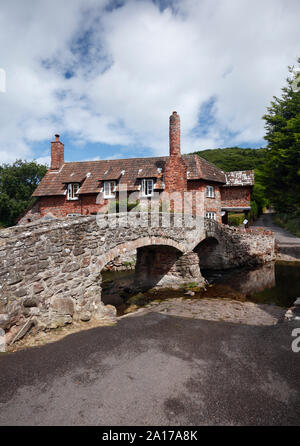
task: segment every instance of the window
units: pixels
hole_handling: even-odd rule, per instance
[[[214,187],[212,186],[206,186],[206,197],[213,198],[215,197],[214,191]]]
[[[104,181],[104,198],[113,198],[115,197],[115,193],[116,183],[115,181]]]
[[[142,182],[142,195],[146,197],[152,196],[153,195],[154,183],[153,179],[143,179]]]
[[[69,185],[68,183],[67,194],[67,199],[70,200],[78,200],[79,197],[75,194],[77,194],[79,190],[79,184],[77,183],[70,183]]]
[[[211,219],[216,220],[216,216],[215,212],[208,211],[207,213],[206,211],[206,218],[207,218]]]

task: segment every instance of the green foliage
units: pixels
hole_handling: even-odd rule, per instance
[[[300,217],[290,217],[292,216],[288,214],[284,214],[280,213],[282,214],[276,214],[274,218],[274,222],[285,229],[289,230],[290,232],[298,237],[300,237]]]
[[[263,165],[267,150],[266,148],[255,149],[249,148],[230,147],[221,149],[222,148],[194,152],[194,153],[210,162],[214,164],[221,169],[225,171],[246,170],[250,170],[259,168]]]
[[[233,226],[238,226],[242,225],[245,218],[245,217],[244,213],[239,214],[229,213],[228,218],[229,224]]]
[[[35,201],[31,196],[42,178],[47,171],[47,167],[39,164],[33,161],[29,162],[18,160],[11,165],[7,164],[3,164],[0,168],[0,225],[5,226],[10,226],[15,224],[18,217]]]
[[[300,215],[300,91],[295,91],[292,84],[293,78],[287,78],[287,84],[282,90],[282,98],[274,97],[267,114],[262,117],[266,122],[266,134],[265,138],[268,142],[266,157],[263,172],[263,179],[267,196],[278,213],[284,213],[299,217]],[[288,71],[293,72],[290,66]]]
[[[111,200],[108,205],[108,209],[107,212],[110,213],[119,213],[120,207],[121,205],[121,211],[130,211],[135,208],[136,211],[138,211],[138,201],[137,201],[134,203],[131,202],[127,200],[120,201],[118,200]]]
[[[251,200],[250,205],[251,207],[249,215],[249,220],[253,222],[254,221],[257,219],[261,212],[263,208],[259,208],[259,207],[256,201]]]

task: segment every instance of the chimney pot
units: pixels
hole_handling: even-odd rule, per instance
[[[60,135],[59,134],[55,134],[56,141],[59,141],[59,137]]]

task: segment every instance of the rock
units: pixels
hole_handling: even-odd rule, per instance
[[[18,283],[22,281],[22,277],[19,275],[15,273],[13,273],[9,275],[9,278],[7,282],[8,285],[13,285]]]
[[[137,305],[131,304],[124,312],[124,314],[128,314],[136,311],[139,307]]]
[[[23,305],[26,308],[34,307],[37,307],[38,303],[37,299],[33,297],[29,297],[25,299],[24,298]]]
[[[44,292],[44,288],[41,283],[38,283],[34,284],[33,290],[34,294],[38,294],[42,292],[43,290]]]
[[[82,312],[79,317],[80,320],[84,322],[88,322],[91,318],[92,316],[91,312],[87,311],[83,312]]]
[[[80,265],[78,263],[74,262],[72,263],[70,263],[63,267],[62,272],[64,273],[68,273],[78,271],[80,269]]]
[[[195,296],[195,292],[190,290],[185,293],[183,294],[191,296]]]
[[[123,300],[121,296],[117,294],[109,294],[107,295],[103,295],[102,298],[102,302],[106,305],[110,305],[117,306],[122,304],[123,302]]]
[[[74,313],[74,303],[72,299],[67,297],[54,297],[52,301],[51,309],[63,315],[71,315],[71,317]]]
[[[15,296],[19,297],[23,297],[23,296],[27,295],[27,290],[25,288],[22,288],[18,289],[18,290],[14,292]]]
[[[36,316],[40,314],[40,312],[39,308],[35,307],[33,307],[29,309],[29,314],[33,316]]]
[[[68,315],[56,315],[56,316],[51,318],[47,325],[47,328],[53,329],[57,328],[62,327],[67,324],[71,324],[72,322],[72,316]]]
[[[9,324],[10,319],[8,315],[9,314],[0,314],[0,328],[2,329],[6,329]]]
[[[97,312],[95,314],[95,318],[99,320],[103,320],[111,322],[115,322],[116,320],[116,309],[114,306],[110,305],[103,305],[103,303],[101,303],[100,307],[99,307]]]

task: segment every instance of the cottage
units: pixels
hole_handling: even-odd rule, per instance
[[[36,199],[34,204],[18,222],[25,223],[47,216],[59,218],[71,215],[90,215],[107,211],[107,207],[112,200],[117,200],[121,191],[126,187],[127,197],[137,199],[137,201],[149,199],[157,192],[181,193],[189,191],[196,192],[197,208],[204,217],[211,218],[219,222],[227,223],[227,214],[232,211],[249,213],[250,207],[250,196],[254,181],[254,171],[225,172],[197,155],[181,155],[180,138],[180,118],[176,111],[170,116],[169,133],[169,156],[80,162],[64,162],[64,145],[59,139],[59,135],[55,135],[57,139],[51,143],[51,164],[50,168],[33,194]]]

